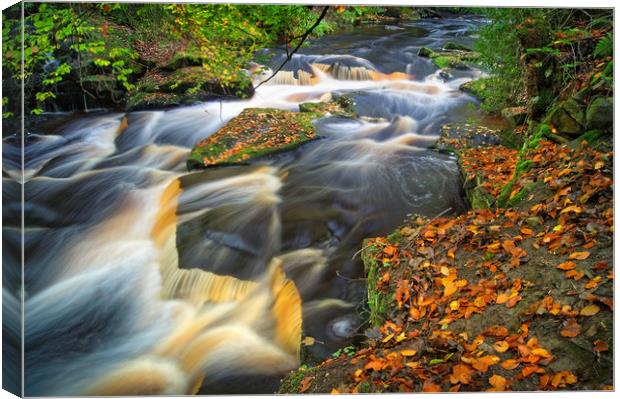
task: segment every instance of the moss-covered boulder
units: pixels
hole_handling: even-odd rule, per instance
[[[472,95],[479,100],[483,101],[485,97],[485,92],[486,92],[489,79],[487,78],[479,78],[481,79],[472,80],[462,84],[459,88],[462,91]]]
[[[189,105],[217,98],[232,96],[243,98],[250,97],[253,93],[253,88],[248,78],[241,77],[236,81],[228,85],[222,84],[216,77],[212,76],[201,66],[186,66],[172,71],[160,70],[146,74],[137,82],[136,88],[129,93],[126,105],[126,109],[130,111],[165,108],[180,105]]]
[[[586,113],[586,125],[588,129],[598,129],[611,131],[611,128],[613,124],[613,97],[597,96],[592,99],[588,105]]]
[[[443,49],[448,50],[455,50],[468,51],[472,51],[472,49],[464,45],[458,43],[452,42],[447,42],[443,47]]]
[[[437,67],[442,68],[469,69],[471,63],[475,62],[480,56],[480,54],[472,51],[455,49],[446,51],[434,51],[426,47],[421,47],[418,52],[418,56],[431,59]]]
[[[585,124],[585,116],[582,105],[573,97],[561,102],[554,106],[545,120],[556,129],[560,133],[571,136],[575,136],[584,132]]]
[[[291,149],[317,138],[312,120],[316,118],[318,114],[311,112],[293,112],[267,108],[248,108],[213,135],[201,141],[193,148],[187,162],[187,166],[189,170],[221,165],[242,164],[259,157]]]

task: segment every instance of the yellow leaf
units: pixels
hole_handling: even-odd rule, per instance
[[[569,258],[572,259],[584,260],[590,256],[590,253],[586,251],[582,251],[584,252],[574,252],[569,255]]]
[[[404,356],[414,356],[417,352],[417,351],[413,349],[408,349],[410,350],[402,350],[400,353]]]
[[[593,304],[592,304],[581,309],[580,314],[582,316],[592,316],[596,314],[600,311],[600,309],[597,305]]]
[[[458,310],[459,308],[459,302],[455,300],[455,301],[450,302],[450,304],[449,305],[451,310]]]
[[[394,333],[391,333],[382,340],[383,343],[387,343],[389,341],[394,337]]]
[[[314,344],[315,343],[315,339],[312,337],[308,336],[304,338],[303,343],[306,346],[310,346]]]

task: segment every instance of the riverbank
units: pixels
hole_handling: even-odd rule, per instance
[[[305,367],[287,377],[282,384],[279,393],[431,392],[580,389],[593,390],[613,389],[613,337],[613,158],[611,136],[593,144],[577,141],[562,146],[544,139],[531,142],[522,153],[500,145],[462,146],[458,153],[465,181],[477,182],[472,189],[484,190],[492,205],[481,205],[457,217],[412,218],[388,236],[373,238],[363,241],[362,256],[366,267],[370,322],[362,345],[342,351],[315,367]],[[495,206],[508,191],[509,207]]]

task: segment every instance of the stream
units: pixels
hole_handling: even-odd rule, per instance
[[[364,238],[387,235],[410,214],[434,215],[460,213],[466,210],[456,158],[431,150],[443,123],[465,121],[476,109],[477,101],[457,89],[462,84],[483,74],[476,70],[451,70],[443,74],[427,59],[416,56],[421,46],[439,49],[449,41],[472,46],[476,27],[485,21],[464,18],[405,22],[394,25],[363,26],[311,41],[269,84],[262,85],[250,100],[206,103],[167,110],[125,113],[95,112],[67,116],[26,136],[24,178],[25,394],[29,396],[152,393],[273,393],[284,374],[300,365],[298,327],[315,342],[304,348],[305,356],[321,360],[360,337],[368,327],[366,320],[364,268],[358,253]],[[188,174],[185,163],[193,144],[217,131],[246,107],[266,107],[297,111],[300,103],[345,95],[353,99],[360,119],[329,117],[314,121],[320,138],[293,151],[253,161],[249,165],[215,168]],[[3,140],[3,244],[5,323],[8,334],[19,335],[20,227],[20,137],[11,135]],[[276,53],[268,65],[274,69],[286,55]],[[313,75],[312,85],[301,78]]]

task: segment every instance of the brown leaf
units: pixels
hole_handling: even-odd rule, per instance
[[[309,376],[301,380],[300,387],[300,388],[299,392],[301,393],[305,392],[309,389],[311,384],[315,377],[313,376]]]
[[[600,340],[596,340],[593,342],[594,346],[594,351],[598,353],[608,351],[609,349],[609,344],[606,342]]]
[[[575,319],[569,319],[563,323],[564,327],[561,331],[560,334],[565,337],[576,337],[580,332],[580,326],[576,321]]]

